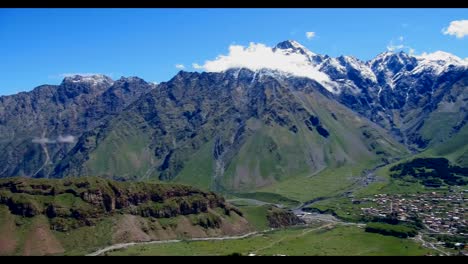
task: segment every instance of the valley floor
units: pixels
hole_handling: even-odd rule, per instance
[[[104,253],[104,255],[229,255],[235,253],[245,255],[368,255],[435,255],[435,251],[423,247],[413,240],[399,238],[372,233],[366,233],[361,226],[341,225],[334,223],[320,222],[304,227],[289,228],[258,233],[245,238],[226,240],[194,241],[182,241],[174,243],[165,243],[137,245]]]

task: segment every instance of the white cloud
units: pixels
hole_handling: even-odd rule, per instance
[[[247,68],[254,71],[262,69],[269,69],[276,70],[297,76],[306,77],[319,81],[326,86],[330,81],[329,76],[321,72],[311,64],[306,56],[298,53],[292,53],[288,54],[282,50],[277,50],[274,52],[272,48],[260,43],[250,43],[248,47],[246,47],[239,45],[231,45],[229,48],[229,55],[219,55],[213,60],[205,61],[205,64],[201,66],[208,72],[220,72],[225,71],[231,68]]]
[[[57,142],[60,143],[74,143],[75,141],[75,137],[71,135],[64,135],[66,136],[59,135],[57,139]]]
[[[398,42],[400,43],[396,44],[395,45],[394,40],[391,40],[389,44],[386,46],[387,50],[393,52],[393,51],[402,50],[407,50],[407,51],[410,55],[414,55],[415,51],[415,49],[409,46],[404,44],[404,36],[400,36],[399,35],[397,43]]]
[[[309,38],[309,40],[313,38],[314,36],[315,38],[315,32],[307,32],[305,33],[307,38],[308,40]]]
[[[405,46],[403,44],[395,45],[392,43],[391,43],[387,46],[387,50],[392,51],[399,50],[405,48]]]
[[[198,64],[199,63],[192,63],[192,67],[195,69],[203,69],[204,67],[203,66]]]
[[[449,26],[450,27],[442,29],[442,33],[445,35],[454,35],[458,38],[463,38],[463,37],[468,35],[468,20],[459,20],[455,21],[452,21]]]
[[[55,144],[56,142],[56,140],[52,140],[48,138],[43,137],[39,138],[35,137],[37,138],[33,138],[32,141],[33,143],[44,144]]]
[[[51,139],[44,137],[36,137],[32,139],[33,144],[34,143],[41,144],[50,144],[65,143],[69,144],[74,143],[76,138],[73,136],[69,135],[65,135],[65,136],[60,135],[56,138],[58,139]]]
[[[181,70],[185,68],[186,67],[182,64],[176,64],[175,66],[176,68]]]

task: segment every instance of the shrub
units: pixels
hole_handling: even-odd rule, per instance
[[[367,232],[378,233],[384,235],[389,235],[404,238],[410,237],[414,237],[417,233],[416,229],[403,225],[394,225],[383,223],[377,222],[367,223],[365,230]]]

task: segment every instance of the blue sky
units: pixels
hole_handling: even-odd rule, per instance
[[[443,29],[448,28],[451,22],[468,19],[468,9],[0,9],[0,96],[29,90],[41,84],[59,84],[65,74],[82,73],[101,73],[117,79],[123,76],[139,76],[148,81],[160,82],[168,80],[179,71],[175,64],[183,64],[186,71],[193,71],[192,63],[202,64],[207,60],[212,60],[221,54],[227,54],[229,46],[234,44],[248,46],[250,42],[262,43],[271,47],[283,40],[294,39],[314,52],[332,56],[351,55],[363,60],[367,60],[386,50],[388,46],[401,47],[408,52],[410,48],[417,54],[439,50],[450,52],[462,58],[468,58],[468,35],[443,34]],[[314,32],[313,37],[308,39],[305,32]]]

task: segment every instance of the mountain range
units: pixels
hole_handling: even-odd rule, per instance
[[[436,156],[445,156],[455,163],[468,165],[468,152],[466,141],[468,62],[442,51],[415,56],[404,53],[385,52],[366,62],[350,56],[331,57],[314,53],[295,41],[289,40],[277,44],[272,51],[283,56],[293,56],[298,63],[290,71],[285,68],[259,68],[238,67],[219,72],[180,72],[167,82],[153,84],[137,77],[121,78],[115,81],[104,75],[66,77],[60,85],[42,85],[30,91],[0,98],[0,177],[21,176],[44,178],[60,178],[72,176],[97,176],[121,180],[175,181],[217,191],[244,192],[266,188],[293,178],[315,175],[326,169],[374,163],[388,163],[415,153],[426,152]]]

